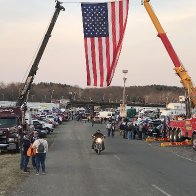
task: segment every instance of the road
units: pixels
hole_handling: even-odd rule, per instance
[[[173,196],[196,196],[196,163],[182,158],[174,154],[159,147],[147,144],[145,141],[124,139],[117,134],[114,138],[106,138],[105,142],[106,150],[101,155],[97,155],[91,148],[91,136],[94,131],[99,128],[106,134],[105,129],[105,125],[95,124],[93,128],[90,123],[74,121],[69,121],[60,126],[55,130],[57,134],[53,144],[49,150],[46,161],[47,171],[47,175],[41,175],[37,176],[33,174],[11,195],[16,196],[24,196],[33,195],[40,196],[44,195],[51,196],[90,196],[94,195],[99,196]]]

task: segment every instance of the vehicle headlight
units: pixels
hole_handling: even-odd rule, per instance
[[[101,138],[97,138],[96,141],[98,143],[102,143],[102,139]]]
[[[15,138],[8,138],[8,142],[14,142],[15,140]]]

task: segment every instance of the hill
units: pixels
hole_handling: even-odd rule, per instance
[[[42,82],[37,84],[32,84],[32,88],[29,96],[28,101],[35,102],[51,102],[52,99],[68,99],[84,101],[96,101],[113,102],[117,102],[122,101],[123,87],[119,86],[112,86],[104,88],[85,88],[83,89],[77,86],[72,86],[64,84],[56,83],[46,83]],[[125,94],[125,98],[127,102],[152,103],[160,103],[160,104],[172,102],[178,102],[180,95],[184,95],[184,89],[179,87],[174,86],[156,85],[149,85],[147,86],[132,86],[126,87]],[[0,88],[0,100],[14,101],[17,99],[19,90],[22,84],[20,83],[13,83],[7,84],[1,83]]]

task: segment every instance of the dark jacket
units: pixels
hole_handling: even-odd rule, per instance
[[[23,155],[27,155],[27,151],[30,146],[31,142],[30,144],[30,140],[24,139],[22,141],[22,153]]]
[[[96,138],[101,138],[105,136],[101,133],[97,133],[97,132],[92,135]]]

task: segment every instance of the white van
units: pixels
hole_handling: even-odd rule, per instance
[[[103,111],[99,112],[97,116],[100,118],[104,118],[102,119],[107,118],[105,119],[113,118],[114,115],[115,117],[115,113],[113,112],[106,111]]]

